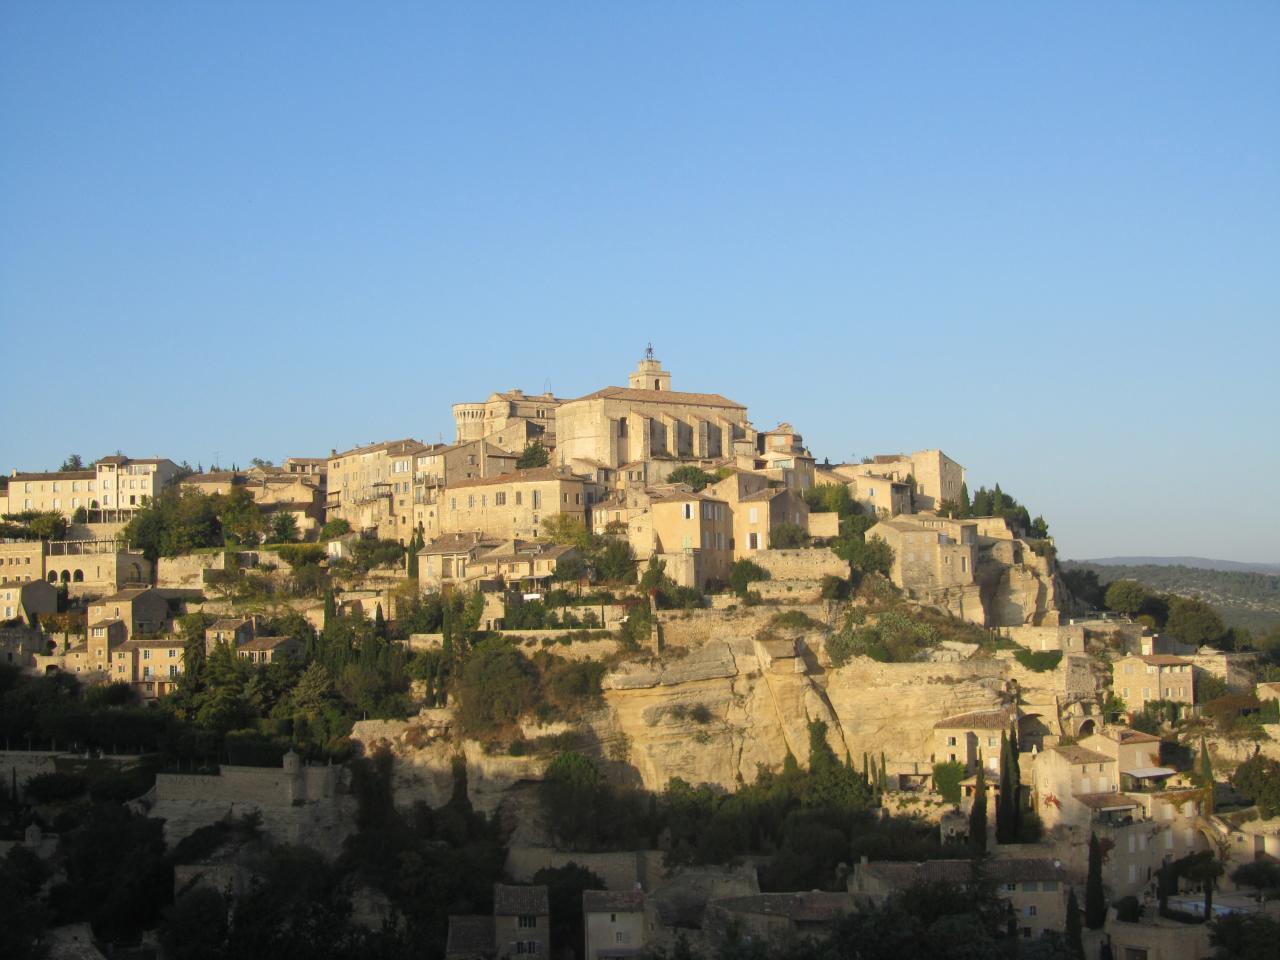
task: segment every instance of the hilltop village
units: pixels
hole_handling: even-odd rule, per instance
[[[1228,631],[1206,603],[1061,573],[1047,522],[998,486],[970,491],[965,467],[937,448],[836,463],[815,457],[790,422],[758,430],[742,404],[715,393],[686,392],[649,349],[622,385],[570,399],[511,390],[453,406],[453,444],[405,438],[223,469],[118,454],[48,472],[13,471],[0,490],[0,781],[0,955],[216,957],[280,954],[450,957],[783,957],[912,955],[1199,959],[1279,928],[1280,742],[1280,648]]]

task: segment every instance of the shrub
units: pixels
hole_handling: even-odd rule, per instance
[[[473,734],[488,732],[516,721],[521,715],[530,711],[539,703],[539,691],[535,671],[526,658],[503,638],[491,636],[479,642],[463,664],[458,680],[457,694],[460,701],[457,708],[459,724],[465,732]]]
[[[748,588],[750,583],[770,580],[769,572],[748,559],[741,559],[734,562],[732,566],[729,581],[730,588],[737,596],[746,599],[748,594]]]
[[[316,544],[286,544],[279,547],[277,551],[278,556],[295,568],[310,565],[318,565],[326,558],[327,552],[323,546]]]
[[[1063,657],[1062,650],[1052,651],[1031,651],[1024,648],[1017,648],[1014,653],[1015,659],[1024,667],[1035,672],[1044,672],[1056,669]]]
[[[949,762],[936,763],[933,768],[933,777],[936,790],[946,801],[955,804],[959,804],[961,799],[961,782],[964,778],[966,773],[965,765],[959,762],[953,761]]]
[[[320,536],[322,540],[331,540],[345,535],[351,532],[351,527],[348,521],[340,518],[336,518],[325,523],[321,530]]]
[[[87,787],[87,780],[82,776],[70,773],[50,772],[33,777],[27,781],[24,790],[26,796],[37,803],[49,803],[73,799],[83,794]]]
[[[806,547],[809,543],[809,536],[806,529],[796,524],[782,523],[773,528],[770,538],[770,546],[774,549],[793,549]]]
[[[712,719],[712,714],[707,705],[699,703],[690,709],[688,713],[689,719],[695,723],[702,725],[710,723]]]

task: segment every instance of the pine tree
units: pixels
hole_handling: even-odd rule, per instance
[[[979,753],[974,799],[969,818],[969,837],[971,847],[976,851],[985,852],[987,848],[987,806],[985,772],[982,762],[981,754]]]
[[[1074,888],[1070,888],[1066,909],[1066,917],[1064,935],[1067,950],[1070,956],[1079,960],[1083,960],[1085,955],[1082,937],[1082,928],[1078,903]]]
[[[1106,902],[1103,888],[1102,873],[1102,856],[1101,845],[1096,835],[1091,833],[1088,852],[1088,865],[1085,896],[1085,924],[1089,929],[1096,930],[1103,928],[1106,918]]]

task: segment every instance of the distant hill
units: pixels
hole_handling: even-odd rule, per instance
[[[1252,563],[1187,556],[1164,557],[1152,556],[1134,556],[1085,559],[1076,562],[1087,565],[1124,566],[1181,566],[1191,568],[1220,571],[1247,572],[1280,575],[1280,563]]]
[[[1199,598],[1213,604],[1228,626],[1245,627],[1257,634],[1263,633],[1280,624],[1280,575],[1263,571],[1277,565],[1255,564],[1234,564],[1226,569],[1174,563],[1179,559],[1204,563],[1228,564],[1228,561],[1201,560],[1197,558],[1107,558],[1101,560],[1063,561],[1064,568],[1085,568],[1094,570],[1103,584],[1122,579],[1134,580],[1155,591]]]

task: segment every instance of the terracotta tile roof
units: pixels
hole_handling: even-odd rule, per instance
[[[828,923],[836,921],[854,910],[856,901],[851,894],[844,893],[812,891],[793,893],[767,893],[729,898],[712,901],[712,905],[729,912],[784,917],[799,923]]]
[[[565,403],[570,403],[601,399],[629,400],[635,402],[723,407],[745,411],[746,407],[717,394],[640,389],[611,386]]]
[[[78,471],[27,472],[16,473],[5,479],[13,481],[54,480],[54,481],[67,480],[95,479],[97,473],[92,470],[80,470]]]
[[[110,596],[97,601],[93,605],[104,605],[110,603],[131,601],[137,598],[144,593],[152,592],[152,588],[148,587],[135,587],[133,588],[125,588]]]
[[[245,617],[240,618],[225,618],[217,620],[206,628],[206,633],[212,631],[233,630],[247,623],[251,623],[251,618]]]
[[[1075,745],[1055,745],[1047,749],[1059,754],[1073,764],[1096,763],[1113,763],[1115,758]]]
[[[465,957],[490,955],[494,952],[495,936],[494,917],[485,915],[457,915],[448,917],[448,931],[445,957]]]
[[[1011,713],[1003,708],[990,710],[970,712],[945,718],[934,724],[934,729],[966,729],[1007,730],[1011,722]]]
[[[116,624],[122,624],[123,620],[116,618],[110,618],[97,621],[88,625],[91,628],[107,627]]]
[[[1129,728],[1111,728],[1103,731],[1103,735],[1121,744],[1146,743],[1160,743],[1162,738]]]
[[[146,649],[161,649],[176,648],[181,649],[185,647],[185,641],[177,638],[166,639],[128,640],[115,649],[123,650]]]
[[[328,458],[329,461],[355,455],[359,455],[384,451],[390,454],[397,455],[422,453],[430,448],[414,438],[406,438],[400,440],[388,441],[360,446],[342,452]]]
[[[1192,665],[1192,659],[1164,654],[1157,654],[1155,655],[1143,655],[1136,657],[1148,665],[1159,666]]]
[[[419,556],[428,555],[436,555],[467,552],[478,547],[493,549],[501,545],[501,541],[487,537],[479,532],[444,534],[424,546],[418,553]]]
[[[548,886],[544,885],[511,885],[496,883],[494,887],[494,916],[508,916],[527,915],[544,916],[549,914]]]
[[[594,912],[598,913],[609,912],[643,912],[645,901],[645,893],[639,890],[621,891],[608,891],[588,890],[583,892],[583,913]]]
[[[236,650],[247,650],[260,651],[273,650],[287,644],[297,645],[301,643],[294,638],[285,636],[264,636],[252,639],[239,646]]]
[[[946,883],[956,885],[967,884],[976,878],[974,861],[953,859],[918,862],[874,862],[858,867],[865,875],[882,881],[898,889],[905,889],[921,883]],[[977,868],[979,879],[999,883],[1066,879],[1067,873],[1060,863],[1050,858],[995,858],[983,861]]]

